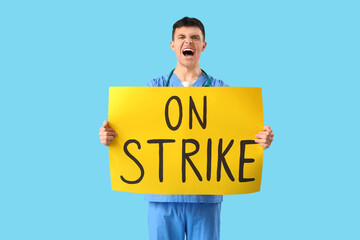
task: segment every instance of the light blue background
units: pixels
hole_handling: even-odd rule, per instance
[[[147,206],[141,194],[111,191],[107,148],[101,145],[98,138],[98,129],[107,116],[108,86],[143,86],[151,79],[167,73],[176,65],[176,58],[170,47],[172,24],[183,16],[197,17],[205,24],[208,46],[201,59],[201,67],[211,75],[233,86],[263,87],[264,114],[265,122],[275,130],[275,140],[271,148],[264,153],[262,192],[247,195],[225,196],[222,210],[221,239],[359,239],[359,158],[358,154],[359,124],[360,39],[359,35],[360,11],[359,1],[161,1],[0,1],[0,88],[1,120],[0,182],[1,186],[0,211],[0,239],[147,239]]]

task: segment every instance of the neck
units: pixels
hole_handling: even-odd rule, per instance
[[[174,72],[181,82],[190,81],[194,81],[198,79],[201,75],[202,74],[202,70],[200,69],[199,65],[194,67],[186,67],[179,64],[178,63],[174,71]]]

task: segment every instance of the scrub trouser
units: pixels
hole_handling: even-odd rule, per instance
[[[148,216],[149,236],[149,240],[184,240],[185,236],[187,240],[220,240],[220,217],[221,203],[183,203],[149,202]]]

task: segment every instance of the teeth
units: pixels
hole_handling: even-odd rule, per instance
[[[185,49],[182,51],[189,51],[194,52],[192,49]]]

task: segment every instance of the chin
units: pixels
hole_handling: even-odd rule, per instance
[[[182,61],[181,64],[186,67],[195,67],[197,64],[197,62],[195,61]]]

